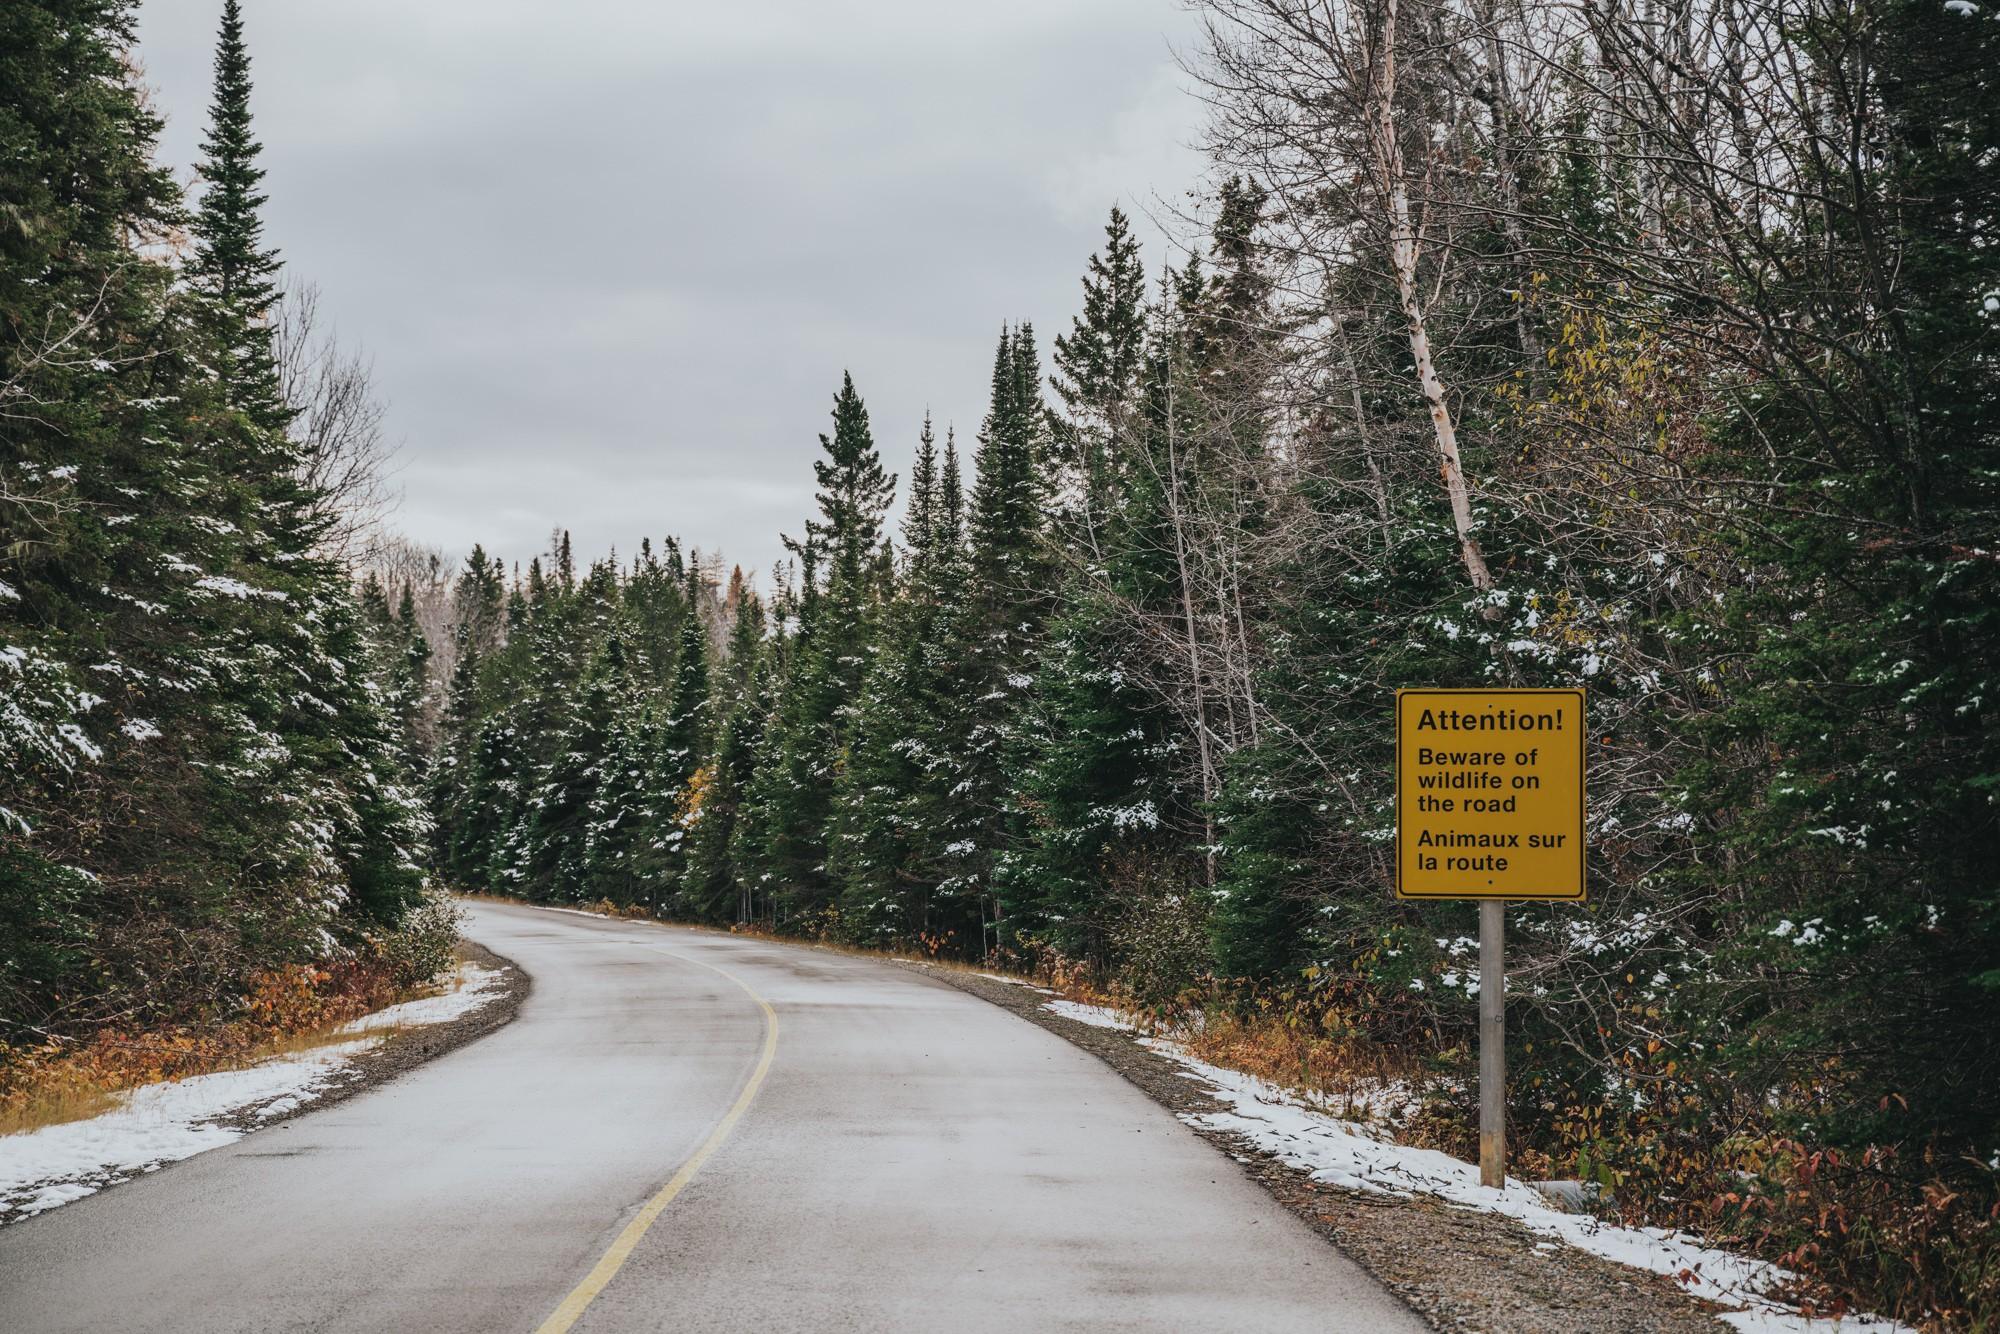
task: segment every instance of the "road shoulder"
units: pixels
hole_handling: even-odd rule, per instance
[[[517,965],[474,941],[462,938],[457,947],[459,961],[500,974],[491,999],[455,1018],[391,1034],[373,1048],[350,1059],[336,1082],[328,1084],[311,1100],[278,1114],[248,1110],[218,1120],[222,1124],[247,1131],[262,1129],[341,1103],[496,1031],[513,1020],[532,989],[532,978]]]
[[[462,939],[457,949],[462,977],[477,979],[460,993],[399,1003],[324,1035],[316,1046],[247,1064],[132,1088],[119,1095],[117,1105],[97,1115],[0,1138],[0,1227],[16,1228],[63,1206],[154,1173],[254,1133],[344,1101],[496,1031],[514,1019],[532,984],[517,965],[476,943]]]
[[[1467,1210],[1424,1195],[1405,1198],[1366,1194],[1314,1182],[1308,1173],[1280,1162],[1237,1136],[1192,1125],[1188,1128],[1233,1160],[1274,1198],[1389,1288],[1438,1329],[1455,1334],[1715,1334],[1729,1328],[1708,1306],[1690,1297],[1669,1279],[1621,1266],[1569,1247],[1562,1247],[1504,1217]],[[906,966],[996,1005],[1092,1053],[1179,1118],[1215,1111],[1217,1103],[1184,1067],[1142,1046],[1132,1034],[1064,1017],[1045,1008],[1047,996],[1037,989],[919,962],[904,962]]]

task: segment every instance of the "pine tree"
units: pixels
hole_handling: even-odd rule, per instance
[[[660,902],[677,903],[687,867],[689,832],[699,817],[705,779],[703,772],[710,759],[715,729],[715,704],[710,663],[711,649],[700,611],[704,590],[700,566],[692,559],[687,566],[686,599],[691,612],[683,619],[668,707],[658,726],[646,789],[649,795],[648,848],[641,861],[642,875]]]
[[[796,646],[780,697],[772,753],[760,764],[749,800],[758,841],[757,877],[782,895],[791,913],[814,913],[828,905],[833,891],[826,864],[826,840],[832,800],[860,683],[871,658],[878,609],[872,568],[895,479],[884,472],[869,429],[867,412],[848,375],[835,397],[833,435],[819,437],[825,457],[815,461],[820,517],[809,522],[805,541],[794,545],[804,567]],[[824,589],[817,583],[820,561],[827,567]]]
[[[887,610],[879,649],[862,687],[831,817],[829,867],[839,884],[843,928],[850,938],[867,941],[912,940],[956,929],[933,921],[932,900],[942,873],[941,793],[936,776],[946,768],[933,723],[948,710],[948,676],[938,640],[959,574],[956,502],[944,492],[957,485],[955,451],[948,445],[943,477],[928,416],[920,436],[904,530],[908,559],[898,594]]]
[[[732,853],[742,807],[755,769],[760,739],[771,705],[768,665],[760,660],[752,669],[748,692],[725,719],[701,787],[699,804],[692,809],[687,834],[687,864],[681,880],[680,900],[687,911],[700,921],[745,923],[754,919],[749,886],[739,872]]]
[[[600,796],[615,723],[628,688],[623,643],[613,634],[590,671],[580,698],[562,713],[548,740],[549,754],[537,774],[523,813],[522,867],[527,893],[533,898],[580,901],[589,883],[588,842],[592,809]]]
[[[190,422],[212,433],[210,448],[253,501],[233,519],[243,538],[239,568],[227,592],[231,624],[225,633],[239,654],[220,674],[246,728],[238,772],[250,790],[247,812],[294,837],[268,843],[259,864],[273,899],[349,900],[377,923],[393,923],[423,889],[422,874],[391,874],[383,868],[415,865],[422,818],[397,759],[372,748],[392,731],[376,696],[363,688],[373,665],[345,573],[315,553],[326,518],[307,487],[305,463],[287,432],[293,413],[281,397],[268,319],[276,294],[277,255],[262,246],[260,148],[251,129],[249,64],[239,6],[227,0],[218,41],[213,97],[201,171],[206,184],[192,224],[197,251],[188,276],[196,299],[197,355],[212,374],[219,413],[191,400]],[[290,678],[271,670],[277,661],[288,665]]]
[[[992,374],[992,401],[978,440],[977,473],[966,518],[965,593],[952,602],[942,635],[944,656],[953,677],[948,693],[955,705],[939,722],[940,780],[949,795],[937,819],[944,838],[939,900],[949,901],[960,939],[982,951],[994,944],[994,861],[1010,843],[1019,825],[1007,805],[1007,766],[1056,582],[1048,544],[1050,447],[1032,329],[1026,324],[1001,334]],[[946,499],[955,500],[955,458],[948,450]]]
[[[767,622],[762,601],[750,587],[739,565],[733,568],[725,604],[725,612],[729,618],[730,632],[725,654],[724,682],[727,689],[727,708],[733,712],[752,692],[754,678],[764,659]]]
[[[203,450],[183,437],[170,398],[181,390],[172,332],[179,317],[169,267],[128,248],[127,237],[157,235],[182,220],[172,178],[151,161],[158,127],[123,64],[134,35],[130,5],[53,1],[0,7],[0,189],[9,223],[0,232],[0,375],[9,402],[36,406],[0,413],[0,698],[0,936],[11,942],[0,965],[0,1041],[43,1038],[10,1026],[86,1022],[124,1009],[143,988],[159,1008],[178,1000],[145,979],[197,975],[205,987],[238,962],[226,904],[214,915],[176,910],[185,895],[228,900],[236,864],[221,787],[204,765],[228,758],[227,739],[215,736],[216,691],[200,668],[211,641],[192,617],[197,581],[224,573],[235,542],[203,521],[234,504],[232,479],[216,475]],[[150,961],[120,943],[158,932],[170,938]],[[177,866],[154,870],[159,846],[177,846]],[[177,682],[177,690],[148,691],[153,680]]]
[[[662,801],[652,785],[656,782],[660,724],[655,712],[658,701],[632,681],[620,631],[614,630],[606,646],[607,662],[615,661],[617,680],[609,685],[608,698],[610,721],[604,742],[602,769],[591,798],[582,854],[586,896],[624,905],[657,901],[649,873],[649,851]]]
[[[1035,672],[1036,686],[1020,720],[1008,763],[1009,803],[1021,818],[1018,842],[997,864],[996,887],[1015,932],[1032,932],[1067,954],[1107,967],[1121,898],[1118,886],[1175,860],[1187,838],[1186,797],[1174,780],[1177,759],[1173,720],[1164,702],[1143,688],[1133,673],[1145,650],[1131,638],[1122,607],[1154,612],[1171,602],[1174,576],[1159,529],[1158,470],[1133,464],[1144,457],[1148,355],[1137,247],[1115,209],[1104,255],[1091,258],[1083,309],[1069,338],[1058,340],[1058,389],[1067,409],[1071,439],[1101,442],[1099,461],[1087,471],[1092,502],[1069,536],[1070,569]]]
[[[1989,235],[2000,208],[1991,156],[2000,140],[2000,38],[1989,21],[1937,22],[1934,12],[1895,2],[1800,22],[1801,83],[1829,109],[1797,157],[1807,172],[1788,231],[1782,279],[1747,297],[1776,330],[1810,327],[1811,356],[1841,359],[1845,370],[1800,376],[1780,342],[1734,392],[1735,415],[1707,433],[1720,474],[1749,482],[1721,516],[1738,582],[1678,629],[1707,639],[1730,670],[1725,704],[1702,730],[1700,756],[1681,776],[1688,814],[1728,813],[1710,842],[1726,860],[1733,915],[1696,1023],[1719,1038],[1731,1071],[1778,1085],[1806,1061],[1821,1069],[1808,1112],[1816,1133],[1859,1146],[1919,1132],[1984,1144],[1994,1135],[2000,1059],[1989,1018],[2000,987],[2000,901],[1992,892],[1992,850],[2000,845],[2000,728],[1994,725],[2000,640],[2000,565],[1990,556],[2000,524],[2000,391],[1992,374],[2000,264]],[[1791,947],[1792,924],[1816,922],[1826,948]],[[1710,892],[1710,876],[1689,867],[1689,893]],[[1866,135],[1875,148],[1849,161],[1850,136]]]
[[[388,675],[383,698],[402,764],[412,784],[423,781],[432,717],[431,661],[433,654],[417,616],[412,584],[405,583],[387,634],[379,641],[388,661]]]
[[[748,923],[760,917],[751,870],[756,860],[745,855],[745,844],[752,839],[745,821],[746,808],[775,704],[775,671],[769,657],[761,654],[751,673],[749,689],[725,722],[716,750],[712,775],[691,840],[684,895],[692,910],[707,920]]]
[[[1129,436],[1139,401],[1146,340],[1145,278],[1137,242],[1122,211],[1113,207],[1106,228],[1104,250],[1090,258],[1083,282],[1083,308],[1069,334],[1055,339],[1053,384],[1065,412],[1055,425],[1065,463],[1075,472],[1077,542],[1085,551],[1096,552],[1109,510],[1116,502],[1120,442]]]
[[[498,708],[488,687],[489,666],[503,648],[508,626],[525,622],[525,606],[510,604],[500,563],[489,559],[482,546],[475,545],[453,586],[453,661],[439,721],[439,739],[432,753],[427,795],[436,836],[431,859],[450,884],[470,886],[484,879],[491,855],[490,833],[475,835],[470,831],[493,819],[491,778],[500,771],[493,736],[485,737],[486,761],[473,762],[487,718]]]
[[[204,185],[192,228],[196,243],[190,279],[213,300],[212,333],[219,345],[218,367],[232,399],[264,433],[281,432],[291,418],[282,401],[266,317],[278,299],[278,252],[264,247],[261,211],[268,197],[260,192],[265,173],[256,162],[262,151],[252,129],[250,62],[246,48],[239,0],[225,0],[213,67],[213,92],[200,172]]]

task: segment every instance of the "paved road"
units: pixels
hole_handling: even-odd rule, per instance
[[[968,995],[886,963],[707,933],[479,904],[468,934],[529,971],[535,988],[512,1025],[375,1090],[0,1232],[0,1331],[532,1331],[559,1311],[578,1331],[1135,1330],[1383,1332],[1424,1328],[1392,1296],[1281,1209],[1212,1149],[1087,1053]]]

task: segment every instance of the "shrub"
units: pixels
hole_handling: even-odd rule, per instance
[[[448,892],[433,887],[392,931],[371,937],[371,948],[388,968],[391,981],[399,989],[407,989],[435,981],[454,966],[464,911]]]
[[[1120,915],[1111,928],[1112,953],[1118,961],[1117,977],[1121,988],[1138,1006],[1160,1017],[1174,1017],[1187,1007],[1191,994],[1205,987],[1210,978],[1209,922],[1204,898],[1168,876],[1157,874],[1133,878]]]

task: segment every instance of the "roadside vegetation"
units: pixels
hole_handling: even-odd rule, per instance
[[[1206,0],[1207,42],[1188,62],[1209,103],[1212,171],[1176,254],[1147,257],[1115,209],[1060,337],[1006,325],[977,431],[927,428],[907,450],[900,530],[890,531],[896,486],[855,381],[838,379],[815,467],[817,502],[766,585],[669,540],[624,560],[578,561],[564,535],[518,579],[476,550],[453,580],[418,581],[448,667],[430,790],[441,872],[459,886],[1018,967],[1152,1011],[1232,1063],[1320,1091],[1394,1080],[1425,1142],[1470,1152],[1476,957],[1471,905],[1395,903],[1391,891],[1391,691],[1406,685],[1585,685],[1590,690],[1590,904],[1510,911],[1510,1117],[1522,1167],[1598,1183],[1629,1221],[1697,1228],[1808,1275],[1826,1312],[1856,1306],[1950,1327],[1992,1328],[2000,1315],[2000,1038],[1991,1022],[2000,934],[1990,863],[2000,844],[2000,516],[1998,23],[1982,6],[1878,0],[1608,7]]]
[[[224,5],[198,188],[188,200],[154,154],[159,123],[147,108],[132,49],[132,6],[122,0],[31,0],[0,9],[0,1134],[91,1111],[131,1085],[246,1063],[425,986],[451,966],[454,916],[426,870],[428,830],[411,719],[422,670],[421,638],[356,573],[371,553],[381,488],[379,414],[359,363],[315,329],[310,288],[281,292],[282,266],[262,236],[262,177],[251,119],[249,62],[236,3]]]
[[[214,1017],[136,1029],[103,1026],[82,1039],[50,1040],[34,1046],[0,1047],[0,1136],[94,1116],[115,1106],[119,1094],[148,1084],[235,1069],[352,1038],[340,1031],[353,1021],[393,1005],[436,993],[456,963],[459,911],[449,898],[438,894],[416,910],[395,933],[366,938],[360,947],[324,962],[284,964],[252,975],[246,997]]]
[[[200,190],[190,207],[156,161],[121,0],[31,0],[0,9],[0,939],[0,1039],[14,1068],[75,1066],[79,1099],[146,1034],[223,1034],[267,1007],[279,1032],[378,994],[372,942],[407,939],[428,882],[1009,968],[1155,1015],[1216,1059],[1335,1097],[1397,1088],[1422,1143],[1471,1148],[1473,909],[1392,899],[1390,692],[1415,684],[1588,686],[1591,902],[1510,911],[1510,1121],[1523,1168],[1599,1183],[1627,1221],[1696,1228],[1807,1275],[1825,1313],[1860,1307],[1943,1328],[2000,1327],[2000,906],[1992,874],[2000,839],[2000,11],[1968,0],[1702,0],[1698,4],[1199,0],[1207,36],[1188,66],[1208,105],[1211,161],[1171,255],[1147,256],[1115,208],[1061,334],[1005,324],[977,430],[926,427],[892,475],[855,380],[838,376],[812,468],[817,500],[766,583],[666,537],[622,558],[578,559],[565,533],[522,572],[477,548],[457,567],[374,533],[371,413],[347,358],[322,355],[261,236],[247,57],[229,4]]]

